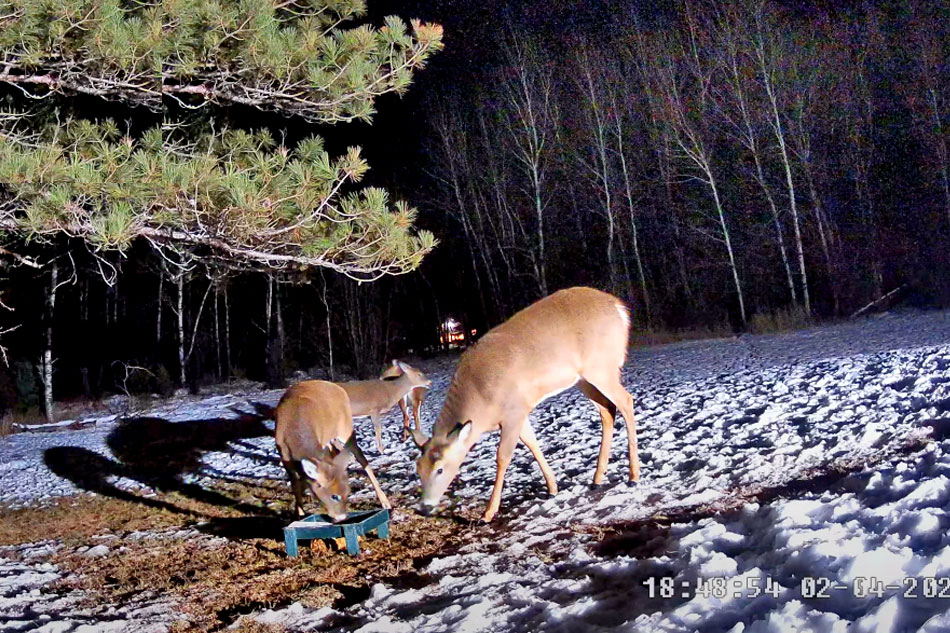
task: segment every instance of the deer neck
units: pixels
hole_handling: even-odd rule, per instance
[[[409,376],[407,374],[403,374],[394,379],[383,381],[389,389],[388,392],[392,398],[393,404],[411,391],[415,386],[410,380]]]
[[[487,422],[493,415],[494,408],[477,393],[470,389],[462,390],[453,382],[448,391],[441,412],[433,427],[433,436],[440,436],[444,438],[460,424],[470,420],[473,424],[473,432],[468,442],[466,452],[475,444],[483,433],[491,427]]]

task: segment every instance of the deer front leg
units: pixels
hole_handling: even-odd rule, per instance
[[[520,440],[525,444],[537,462],[542,472],[549,494],[556,495],[558,490],[556,480],[552,470],[543,455],[532,427],[526,419],[523,425],[520,436]]]
[[[366,473],[370,481],[376,495],[379,500],[382,507],[386,509],[392,509],[391,504],[376,478],[372,469],[369,465],[368,461],[360,448],[356,442],[355,433],[346,441],[345,445]]]
[[[303,507],[304,482],[301,476],[292,463],[284,461],[283,464],[290,480],[295,501],[295,512],[298,517],[306,516]]]
[[[375,435],[377,447],[380,454],[384,453],[383,452],[383,447],[381,439],[381,419],[379,413],[375,413],[371,415],[372,422],[375,429]]]
[[[510,463],[519,435],[519,430],[502,424],[501,436],[497,452],[496,463],[497,470],[493,490],[490,499],[483,516],[483,522],[490,522],[499,510],[502,491],[506,471]]]

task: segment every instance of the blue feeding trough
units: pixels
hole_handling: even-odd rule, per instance
[[[287,555],[294,557],[298,555],[298,542],[302,540],[345,538],[347,553],[352,556],[359,554],[358,536],[365,535],[375,529],[379,539],[389,539],[389,509],[376,510],[348,513],[345,520],[336,523],[326,514],[313,514],[292,523],[283,529]]]

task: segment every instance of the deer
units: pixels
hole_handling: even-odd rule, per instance
[[[355,440],[350,402],[345,390],[336,384],[324,381],[312,380],[295,384],[284,393],[275,410],[275,437],[281,460],[290,480],[295,500],[295,510],[298,517],[304,516],[303,500],[304,486],[308,485],[312,493],[324,506],[333,521],[338,522],[346,519],[349,487],[346,469],[351,457],[355,458],[365,472],[383,508],[391,509],[391,504],[379,484],[371,467]]]
[[[428,388],[424,386],[419,386],[414,388],[398,402],[403,416],[403,432],[402,441],[404,442],[409,439],[410,431],[410,425],[409,408],[411,408],[416,428],[421,428],[419,415],[421,406],[428,392]],[[385,380],[390,380],[398,377],[404,373],[399,367],[397,360],[393,360],[391,365],[386,368],[381,374],[381,378]]]
[[[370,416],[375,429],[376,444],[379,452],[384,453],[381,437],[381,416],[390,410],[415,388],[422,387],[428,388],[432,383],[424,373],[403,362],[395,361],[396,366],[403,374],[390,380],[367,380],[336,383],[345,390],[349,398],[353,416]]]
[[[421,483],[421,514],[430,515],[456,476],[467,454],[485,433],[500,430],[494,486],[482,520],[490,523],[499,510],[505,474],[519,440],[528,448],[541,470],[549,494],[557,495],[557,483],[527,419],[530,412],[542,401],[575,385],[592,401],[602,420],[602,436],[593,482],[600,486],[605,476],[617,410],[626,421],[629,458],[629,481],[638,482],[640,473],[632,396],[621,384],[620,370],[625,362],[630,324],[629,310],[617,297],[588,287],[572,287],[554,293],[521,310],[505,322],[489,331],[461,356],[430,438],[416,428],[412,432],[415,443],[423,450],[416,463]]]

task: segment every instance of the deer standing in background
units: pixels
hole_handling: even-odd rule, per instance
[[[403,373],[399,377],[386,380],[368,380],[337,383],[348,395],[353,416],[370,416],[375,429],[376,442],[379,453],[383,452],[381,437],[381,416],[390,410],[416,387],[429,387],[431,382],[424,373],[400,361],[395,361],[396,367]]]
[[[282,397],[275,411],[275,437],[282,462],[290,479],[295,499],[295,509],[298,516],[304,516],[303,503],[304,486],[308,483],[312,493],[322,502],[331,518],[335,521],[346,519],[349,488],[346,468],[352,455],[365,471],[383,508],[390,509],[391,504],[379,485],[369,464],[356,442],[353,429],[351,408],[346,392],[336,384],[323,381],[304,381],[289,388]]]
[[[419,386],[414,388],[398,402],[403,416],[403,435],[402,440],[405,441],[409,438],[410,428],[409,407],[411,407],[416,429],[421,429],[419,413],[422,404],[428,392],[428,388],[424,386]],[[393,360],[391,365],[386,368],[380,377],[385,380],[390,380],[398,377],[404,373],[399,366],[399,361]]]
[[[630,481],[639,480],[639,465],[632,397],[621,384],[620,371],[626,356],[630,319],[625,305],[612,295],[590,288],[576,287],[557,292],[525,308],[489,332],[462,355],[430,438],[414,428],[413,438],[423,451],[416,464],[422,487],[421,513],[430,514],[458,472],[468,452],[484,433],[500,429],[501,435],[497,452],[497,470],[493,490],[482,520],[491,522],[499,508],[505,474],[519,440],[525,444],[538,463],[550,494],[557,494],[557,483],[526,417],[540,401],[576,385],[596,406],[602,421],[601,445],[593,480],[596,485],[602,483],[608,461],[616,413],[619,408],[627,424]]]

